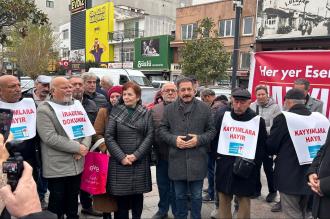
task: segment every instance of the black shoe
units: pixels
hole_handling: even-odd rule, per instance
[[[277,195],[277,193],[275,192],[271,193],[269,193],[266,198],[266,202],[271,203],[272,201],[273,203]]]
[[[203,196],[202,199],[203,202],[210,202],[214,201],[214,197],[213,199],[207,194]]]
[[[152,216],[152,219],[164,219],[168,217],[168,216],[167,212],[166,214],[162,214],[162,213],[158,211],[157,213],[156,211],[156,214]]]
[[[272,212],[281,212],[282,210],[281,206],[281,202],[278,202],[272,206],[271,211]]]
[[[83,214],[94,216],[98,217],[102,217],[103,215],[103,213],[96,211],[91,207],[91,208],[86,209],[82,209],[81,212]]]

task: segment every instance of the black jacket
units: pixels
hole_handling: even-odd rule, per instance
[[[320,188],[324,196],[320,197],[319,195],[315,194],[314,193],[313,210],[313,216],[316,218],[329,218],[330,198],[330,132],[328,132],[327,140],[326,141],[325,145],[321,148],[307,172],[307,176],[313,173],[317,174],[320,180]]]
[[[92,124],[93,125],[95,121],[98,111],[98,108],[95,102],[85,97],[84,98],[83,96],[82,105],[84,108]]]
[[[274,176],[275,186],[278,191],[288,194],[293,195],[308,195],[312,193],[306,182],[305,176],[308,169],[310,165],[300,165],[295,150],[294,146],[289,133],[286,120],[284,115],[280,113],[273,121],[273,126],[271,127],[270,134],[267,140],[267,150],[270,155],[276,155],[275,164]],[[294,113],[301,115],[309,115],[312,113],[302,104],[297,104],[288,111]]]
[[[179,98],[174,102],[167,105],[164,110],[163,118],[160,124],[159,131],[159,135],[162,141],[166,142],[169,147],[169,166],[168,170],[169,178],[173,180],[195,181],[204,179],[207,173],[207,153],[209,149],[209,145],[215,134],[215,130],[212,117],[211,110],[206,104],[194,98],[190,106],[186,108]],[[177,136],[186,136],[188,133],[197,135],[197,143],[196,147],[185,149],[179,149],[176,145]]]
[[[259,191],[258,186],[260,183],[260,169],[263,157],[265,153],[265,144],[267,136],[266,128],[264,119],[260,118],[260,123],[259,132],[256,151],[254,163],[255,161],[256,165],[249,178],[245,179],[238,176],[233,173],[233,165],[235,161],[236,157],[232,156],[217,154],[216,165],[216,170],[215,174],[216,180],[215,179],[217,191],[222,193],[248,197],[253,195]],[[218,146],[219,135],[224,114],[223,113],[224,109],[218,112],[223,114],[216,120],[216,131],[217,135],[212,142],[212,153],[215,154]],[[249,108],[243,115],[236,115],[232,109],[231,115],[234,120],[241,121],[248,121],[256,116],[255,112]]]
[[[93,94],[89,95],[85,93],[84,95],[84,99],[87,98],[95,102],[96,105],[98,109],[103,107],[107,107],[108,103],[108,102],[105,96],[99,93],[95,92]]]

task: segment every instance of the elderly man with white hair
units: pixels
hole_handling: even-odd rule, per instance
[[[63,77],[57,77],[52,80],[50,85],[51,99],[42,103],[39,106],[37,112],[37,128],[41,141],[41,154],[43,166],[43,176],[48,179],[48,188],[50,192],[48,210],[56,214],[61,219],[65,214],[67,218],[79,218],[78,213],[78,196],[80,188],[80,182],[84,164],[84,157],[87,153],[91,143],[91,136],[96,133],[91,123],[88,118],[87,114],[80,102],[72,99],[72,87],[69,81]]]

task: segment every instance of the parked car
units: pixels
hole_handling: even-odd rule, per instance
[[[216,95],[216,96],[225,95],[229,100],[231,93],[231,89],[228,87],[216,86],[212,86],[214,87],[207,87],[210,89],[214,91]]]
[[[30,89],[34,87],[35,84],[33,79],[29,77],[24,76],[20,78],[21,88],[22,92],[23,92]]]
[[[89,71],[95,74],[101,79],[103,76],[108,75],[110,76],[115,86],[116,85],[122,85],[127,82],[129,81],[133,81],[142,87],[152,87],[150,82],[147,78],[141,71],[130,69],[118,69],[98,68],[90,68]]]
[[[155,88],[162,88],[162,86],[166,83],[171,82],[169,81],[155,81],[157,80],[153,81],[152,80],[151,85]]]
[[[147,105],[154,102],[154,98],[158,90],[160,89],[156,88],[148,88],[142,87],[141,90],[142,90],[141,93],[141,97],[142,103],[143,105]]]

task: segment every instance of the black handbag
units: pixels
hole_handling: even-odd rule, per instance
[[[236,157],[233,168],[233,173],[238,176],[246,179],[249,178],[256,164],[255,164],[254,160],[240,157]]]

